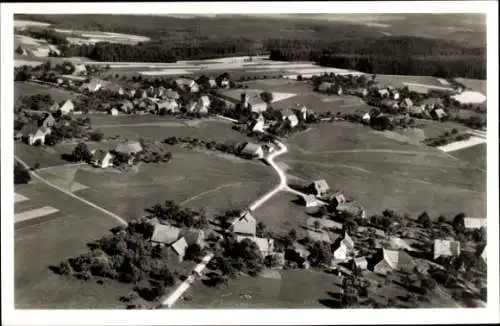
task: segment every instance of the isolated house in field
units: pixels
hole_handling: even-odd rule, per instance
[[[66,115],[74,111],[75,108],[73,103],[71,100],[67,100],[60,108],[60,111],[62,115]]]
[[[185,238],[183,237],[181,237],[171,244],[171,250],[177,255],[179,262],[182,262],[184,258],[188,245]]]
[[[109,151],[101,150],[97,150],[93,155],[90,163],[96,167],[105,168],[109,167],[113,165],[112,162],[113,157],[111,153]]]
[[[308,188],[309,192],[315,195],[316,196],[321,197],[326,195],[330,189],[329,185],[325,179],[315,180]]]
[[[484,227],[485,229],[487,226],[487,222],[486,218],[481,218],[465,217],[464,220],[464,227],[469,230],[472,229],[479,229]]]
[[[116,152],[130,155],[134,155],[138,153],[143,151],[143,148],[139,141],[130,141],[125,143],[119,144],[116,148]]]
[[[447,117],[447,113],[441,108],[434,107],[430,112],[431,117],[436,120],[441,120]]]
[[[256,232],[256,223],[257,225],[256,219],[252,216],[250,212],[244,212],[237,217],[232,221],[231,231],[238,234],[242,234],[251,235],[255,236]]]
[[[324,203],[318,199],[313,195],[302,195],[304,196],[299,196],[299,203],[305,206],[306,207],[316,207],[324,205],[326,203]]]
[[[263,258],[273,253],[274,251],[274,239],[266,238],[261,238],[253,236],[254,237],[246,236],[242,236],[238,235],[236,238],[237,242],[240,242],[246,239],[250,240],[256,244]]]
[[[242,149],[241,150],[240,154],[247,157],[257,158],[260,159],[264,157],[264,154],[262,146],[254,143],[246,143]]]
[[[416,265],[410,255],[405,252],[401,250],[392,250],[382,249],[373,257],[376,262],[373,268],[373,271],[378,274],[385,275],[393,271],[403,271],[410,272],[414,269]]]
[[[290,127],[293,128],[298,125],[299,121],[297,115],[290,109],[286,109],[281,112],[282,116],[282,119],[287,122]]]
[[[458,241],[446,240],[440,239],[436,239],[434,240],[433,251],[433,258],[434,260],[440,257],[456,257],[460,255],[460,242]]]
[[[318,91],[323,92],[325,93],[330,91],[334,85],[333,83],[327,82],[322,82],[318,87]]]
[[[118,114],[118,110],[116,108],[112,108],[109,110],[109,114],[113,116],[117,116]]]
[[[154,227],[153,236],[152,234],[151,240],[154,244],[155,243],[163,245],[170,245],[180,238],[180,229],[176,227],[169,225],[160,224],[156,224]]]
[[[87,75],[87,70],[85,64],[76,64],[75,67],[75,72],[74,70],[73,75],[81,76],[86,75]]]

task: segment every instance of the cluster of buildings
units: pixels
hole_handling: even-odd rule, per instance
[[[92,157],[89,163],[96,167],[103,168],[107,168],[113,166],[113,161],[115,158],[116,154],[124,154],[128,156],[129,160],[127,163],[128,165],[132,165],[135,159],[136,155],[144,150],[142,145],[137,141],[129,141],[120,144],[112,151],[103,149],[95,150],[91,151]]]
[[[51,134],[56,121],[53,114],[58,113],[61,115],[68,115],[74,112],[75,106],[71,100],[66,100],[61,106],[56,102],[46,111],[41,112],[41,117],[36,121],[32,121],[24,125],[19,131],[15,133],[14,138],[17,140],[21,140],[30,145],[40,144],[41,145],[45,144],[45,137]]]

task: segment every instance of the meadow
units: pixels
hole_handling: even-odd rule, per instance
[[[20,96],[31,96],[41,94],[50,94],[53,100],[58,102],[65,101],[69,99],[75,99],[78,95],[77,93],[68,91],[63,89],[49,86],[32,83],[22,82],[14,82],[14,96],[15,102],[19,102]]]

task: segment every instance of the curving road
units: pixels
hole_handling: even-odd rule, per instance
[[[287,178],[285,173],[274,161],[277,157],[287,152],[288,150],[286,146],[282,143],[277,141],[276,144],[278,145],[279,149],[269,155],[265,160],[278,173],[280,180],[279,184],[269,192],[265,194],[249,206],[250,211],[253,211],[257,209],[279,192],[284,191],[296,194],[304,197],[305,194],[289,187],[287,183]],[[196,279],[196,275],[201,275],[214,255],[211,251],[201,260],[203,261],[196,265],[192,274],[183,282],[163,301],[163,305],[169,308],[171,308],[188,289]],[[232,223],[236,222],[236,220]]]

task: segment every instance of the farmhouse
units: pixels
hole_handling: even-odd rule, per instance
[[[235,218],[232,222],[231,228],[230,228],[232,232],[239,234],[254,235],[256,234],[256,221],[254,217],[249,213],[251,212],[243,212],[239,217]]]
[[[367,257],[357,257],[352,260],[352,269],[355,271],[359,270],[363,271],[368,269],[368,262],[366,258]]]
[[[298,125],[299,122],[298,118],[294,112],[290,109],[286,109],[281,112],[282,114],[282,119],[288,123],[291,128],[292,128]]]
[[[75,71],[73,73],[74,75],[79,76],[87,75],[87,70],[85,64],[78,64],[76,65],[75,66]]]
[[[440,120],[445,119],[443,118],[447,117],[447,113],[442,109],[440,108],[436,108],[436,107],[431,110],[430,114],[433,119]]]
[[[188,246],[188,245],[185,238],[183,237],[181,237],[171,244],[171,250],[176,254],[177,254],[179,262],[182,262],[184,258],[186,250]]]
[[[46,128],[52,128],[56,122],[55,119],[52,114],[47,112],[48,113],[45,113],[43,118],[42,118],[40,126]]]
[[[314,196],[315,195],[305,195],[303,196],[299,196],[299,203],[305,206],[306,207],[317,207],[325,204]]]
[[[199,91],[199,87],[197,83],[193,80],[191,79],[181,78],[180,78],[175,80],[176,85],[180,88],[185,90],[189,90],[190,92],[195,93]]]
[[[116,148],[116,152],[130,155],[139,153],[139,152],[143,151],[143,148],[139,141],[130,141],[125,143],[119,144]]]
[[[366,113],[362,116],[362,122],[366,124],[369,124],[370,122],[370,113],[368,112]]]
[[[208,113],[208,111],[210,104],[210,99],[207,95],[203,95],[197,100],[196,105],[196,110],[198,113],[202,113],[204,114]]]
[[[156,107],[156,111],[159,113],[167,113],[165,112],[174,113],[179,112],[179,105],[175,99],[169,99],[165,100],[161,100],[155,103]]]
[[[487,226],[487,222],[486,218],[479,218],[469,217],[465,217],[464,220],[464,227],[467,229],[479,229],[484,227],[485,229]]]
[[[71,100],[67,100],[60,108],[60,111],[62,115],[66,115],[74,111],[74,105],[72,101]]]
[[[339,242],[338,247],[334,250],[333,255],[335,261],[344,261],[346,260],[348,255],[354,250],[354,243],[351,237],[346,233],[345,232],[344,238]]]
[[[93,155],[90,163],[96,167],[105,168],[112,166],[112,161],[113,157],[111,153],[109,151],[101,150],[97,150]]]
[[[113,116],[117,116],[118,114],[118,110],[116,108],[112,108],[109,110],[109,114]]]
[[[262,257],[266,257],[274,252],[274,239],[266,238],[261,238],[253,236],[254,237],[248,236],[244,236],[238,235],[236,238],[237,242],[240,242],[246,239],[248,239],[254,242],[257,246],[262,256]]]
[[[240,152],[241,155],[259,159],[263,158],[264,154],[262,146],[254,143],[246,143]]]
[[[373,271],[378,274],[386,275],[394,270],[411,272],[415,267],[416,265],[411,257],[405,252],[401,250],[392,250],[382,249],[373,257],[376,262],[374,266]]]
[[[405,110],[409,110],[413,107],[413,103],[411,99],[409,98],[405,98],[400,104],[399,106],[400,108]]]
[[[330,201],[336,208],[340,208],[341,206],[342,205],[346,203],[346,200],[343,194],[339,192],[330,197]]]
[[[163,245],[169,245],[173,243],[180,238],[180,229],[176,227],[169,225],[160,224],[156,224],[154,227],[153,236],[152,234],[151,240],[154,244],[155,243]]]
[[[313,182],[309,187],[309,191],[313,194],[319,197],[326,195],[330,189],[330,188],[326,180],[325,179],[321,179]]]
[[[19,132],[16,138],[22,138],[27,144],[32,145],[36,144],[38,141],[40,144],[44,144],[45,140],[45,136],[49,133],[50,133],[50,128],[46,128],[40,127],[33,123],[27,123],[29,124],[25,124]]]
[[[434,240],[433,251],[433,258],[436,259],[440,257],[455,257],[460,255],[460,242],[458,241],[447,240],[441,239],[436,239]]]

